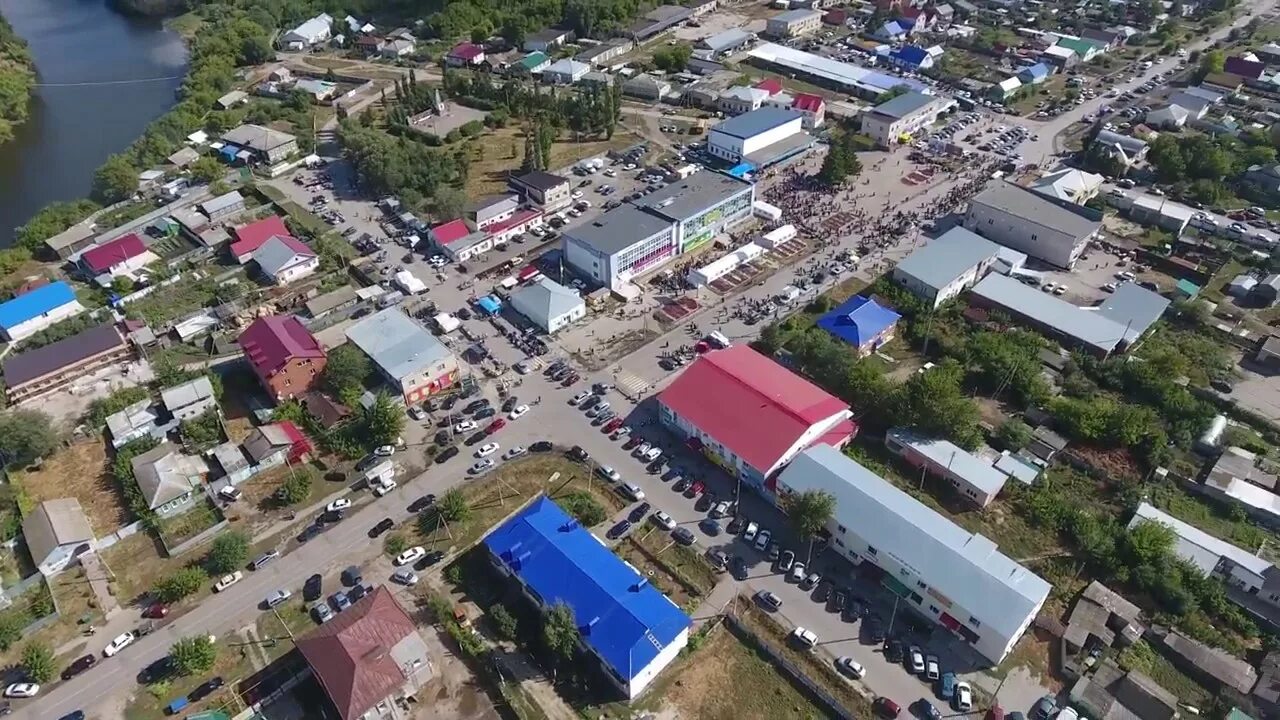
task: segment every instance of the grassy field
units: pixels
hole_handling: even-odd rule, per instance
[[[522,158],[524,138],[523,129],[516,127],[509,127],[492,131],[469,143],[472,155],[472,160],[465,189],[468,197],[476,197],[502,192],[506,187],[508,175],[519,168]],[[636,144],[642,139],[619,126],[612,139],[574,142],[569,138],[563,138],[552,145],[551,168],[557,169],[572,165],[582,159]]]
[[[159,521],[159,532],[168,548],[174,547],[215,525],[223,519],[221,514],[208,498],[202,496],[197,506],[183,513]]]
[[[130,514],[124,503],[117,483],[107,470],[106,450],[103,440],[95,437],[62,449],[46,460],[38,470],[14,475],[15,486],[20,487],[24,502],[32,507],[46,500],[71,497],[79,501],[96,536],[108,535],[131,520]]]

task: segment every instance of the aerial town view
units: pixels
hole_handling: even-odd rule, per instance
[[[0,715],[33,720],[781,720],[821,718],[908,720],[1280,720],[1280,6],[1273,0],[250,0],[0,0]]]

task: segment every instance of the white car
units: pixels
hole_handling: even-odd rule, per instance
[[[112,657],[130,645],[136,640],[135,635],[131,632],[125,632],[113,639],[106,647],[103,652],[104,657]]]
[[[3,695],[7,698],[30,698],[34,697],[39,693],[40,685],[32,683],[15,683],[6,687]]]
[[[848,656],[842,656],[836,660],[836,666],[839,672],[854,679],[860,679],[864,677],[865,673],[865,668],[850,657]]]
[[[801,582],[805,576],[805,564],[801,562],[795,562],[791,569],[790,576],[790,581],[797,583]]]
[[[656,447],[652,447],[642,455],[643,459],[650,462],[657,460],[662,454],[662,450]]]
[[[414,586],[419,582],[419,578],[417,574],[409,570],[400,570],[393,573],[391,577],[392,581],[405,586]]]
[[[743,541],[749,543],[753,543],[759,531],[759,525],[755,522],[749,522],[746,527],[742,537]]]
[[[971,710],[973,703],[971,686],[968,682],[962,681],[957,683],[955,691],[955,704],[957,709],[962,712],[967,712]]]
[[[627,483],[620,486],[621,490],[632,499],[636,501],[640,501],[644,500],[646,496],[643,490],[636,485],[629,483]]]
[[[352,503],[350,499],[346,498],[339,498],[328,504],[326,507],[326,512],[335,512],[340,510],[344,510],[351,507]]]
[[[624,166],[624,170],[631,171],[636,169],[638,167],[633,163],[626,163]]]
[[[762,552],[767,549],[771,540],[771,532],[768,530],[760,530],[756,538],[754,546],[757,550]]]
[[[918,646],[911,646],[909,650],[909,659],[911,672],[918,675],[925,673],[925,663],[924,656],[921,650]]]
[[[477,458],[484,458],[498,451],[500,447],[498,443],[486,443],[477,450],[475,454]]]
[[[402,566],[411,564],[426,556],[426,551],[424,547],[420,546],[415,546],[406,550],[397,556],[394,560],[395,566]]]
[[[222,576],[217,582],[214,587],[214,592],[220,592],[225,590],[243,579],[243,572],[238,570],[232,573]]]
[[[478,461],[471,466],[470,471],[473,474],[479,474],[493,468],[495,464],[492,459],[487,458]]]
[[[620,473],[610,466],[604,465],[598,466],[598,473],[603,477],[611,481],[616,482],[621,479]]]
[[[477,424],[473,421],[467,420],[462,422],[461,422],[454,426],[454,433],[462,433],[477,429]]]
[[[513,421],[518,419],[527,413],[530,409],[527,404],[517,405],[509,414],[508,418]]]
[[[277,607],[286,602],[292,597],[291,591],[284,589],[280,589],[275,591],[266,597],[264,602],[268,609]]]
[[[593,395],[590,391],[582,391],[569,400],[569,404],[573,405],[577,405]]]
[[[384,445],[376,448],[373,452],[374,455],[380,457],[391,457],[395,452],[395,447],[391,445]]]
[[[676,527],[676,523],[672,517],[663,511],[656,511],[651,517],[652,522],[659,527],[666,531],[671,531]]]
[[[791,634],[792,638],[799,644],[807,649],[811,649],[817,645],[818,641],[817,634],[802,627],[797,627]]]
[[[515,458],[526,454],[527,450],[522,446],[517,445],[507,450],[503,455],[503,459],[507,460]]]

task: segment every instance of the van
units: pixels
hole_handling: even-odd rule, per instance
[[[280,554],[277,550],[272,549],[264,553],[251,562],[250,569],[257,571],[275,559],[279,558]]]

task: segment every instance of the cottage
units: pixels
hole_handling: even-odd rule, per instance
[[[78,500],[74,498],[63,498],[40,502],[22,521],[22,535],[28,551],[39,572],[47,578],[55,575],[67,568],[81,555],[92,550],[96,539],[86,516]]]
[[[161,402],[174,419],[181,421],[195,418],[218,406],[211,381],[208,376],[202,376],[188,382],[161,390]]]
[[[134,457],[131,462],[135,480],[148,507],[160,517],[170,517],[194,508],[194,500],[203,495],[203,482],[208,474],[208,466],[203,458],[182,453],[175,445],[166,441],[151,450]]]

